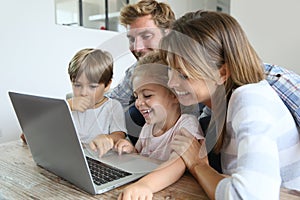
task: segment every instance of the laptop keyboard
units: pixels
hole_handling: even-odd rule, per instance
[[[114,168],[98,161],[88,157],[86,157],[88,162],[89,167],[92,175],[93,180],[96,185],[100,185],[115,180],[131,175],[131,173],[126,172],[119,169]]]

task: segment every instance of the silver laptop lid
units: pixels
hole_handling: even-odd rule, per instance
[[[18,119],[25,136],[34,160],[36,164],[44,168],[69,181],[80,188],[90,193],[94,194],[96,193],[82,148],[82,147],[75,129],[68,105],[64,99],[56,99],[12,92],[8,92],[10,97]]]
[[[51,98],[13,92],[9,92],[10,97],[18,119],[25,136],[34,160],[36,164],[67,180],[82,189],[92,194],[99,194],[130,182],[143,176],[156,168],[162,162],[138,155],[130,154],[126,154],[119,156],[116,152],[112,152],[100,158],[96,155],[92,155],[91,152],[85,153],[87,149],[84,149],[79,139],[68,104],[64,99]],[[94,184],[92,178],[85,156],[98,160],[109,165],[130,173],[131,175],[104,184],[98,185]]]

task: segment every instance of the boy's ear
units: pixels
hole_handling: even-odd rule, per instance
[[[218,82],[219,85],[224,84],[224,82],[228,79],[230,75],[230,71],[226,63],[224,64],[223,64],[219,70],[220,78]]]
[[[110,88],[112,81],[111,79],[105,88],[104,87],[104,92],[107,92]]]

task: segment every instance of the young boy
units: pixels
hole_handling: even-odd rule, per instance
[[[82,143],[88,143],[91,149],[98,152],[99,156],[101,156],[111,149],[118,140],[125,138],[126,134],[125,118],[123,109],[120,103],[116,100],[104,96],[104,93],[108,91],[111,84],[113,73],[113,60],[110,53],[97,49],[86,48],[81,50],[75,54],[69,64],[68,71],[72,85],[73,93],[73,97],[68,100],[77,129]]]

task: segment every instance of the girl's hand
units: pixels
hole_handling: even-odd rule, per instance
[[[90,148],[94,151],[96,152],[97,150],[99,153],[99,157],[103,156],[106,153],[111,149],[112,149],[114,144],[113,139],[109,137],[109,136],[105,134],[100,134],[102,135],[98,135],[93,141],[89,143]]]
[[[117,141],[114,147],[117,151],[120,156],[123,152],[127,153],[136,152],[135,149],[135,147],[130,143],[131,142],[125,139],[121,139]]]
[[[205,141],[204,139],[199,140],[199,141],[191,134],[185,129],[180,129],[181,133],[176,135],[172,143],[171,142],[171,147],[178,155],[182,157],[185,163],[185,164],[189,170],[195,166],[195,165],[208,164],[207,154],[206,150]]]
[[[150,191],[149,186],[143,184],[138,182],[135,183],[130,185],[124,189],[120,195],[119,194],[118,200],[150,200],[153,198],[153,194],[151,190]]]

